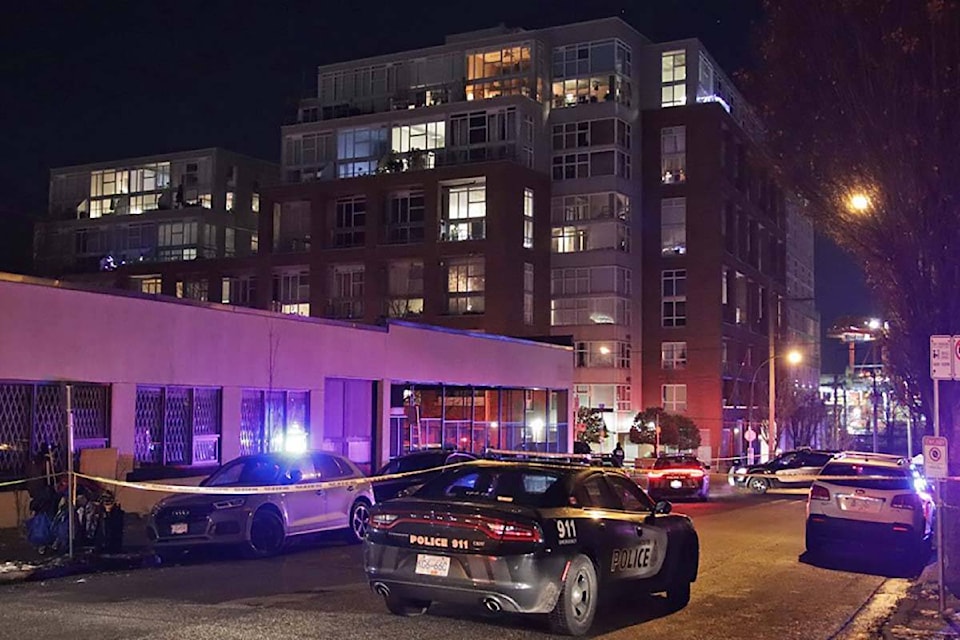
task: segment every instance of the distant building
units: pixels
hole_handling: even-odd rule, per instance
[[[52,169],[48,216],[37,225],[35,251],[36,270],[43,275],[59,277],[113,270],[124,264],[171,262],[250,255],[256,252],[260,193],[277,178],[275,165],[220,149],[204,149]],[[143,287],[159,291],[159,280],[150,280]]]
[[[799,218],[790,192],[777,182],[763,146],[763,127],[717,64],[697,39],[655,44],[621,20],[612,18],[531,31],[504,27],[448,36],[442,45],[319,67],[316,94],[301,101],[297,121],[282,128],[282,185],[263,190],[256,256],[206,259],[160,265],[128,261],[115,275],[116,285],[297,314],[373,323],[390,317],[514,336],[567,336],[574,343],[575,373],[572,406],[600,409],[612,435],[603,448],[625,439],[636,413],[649,405],[688,415],[699,425],[710,456],[727,456],[739,450],[749,404],[766,407],[766,370],[770,341],[781,355],[791,342],[808,351],[806,384],[816,385],[818,318],[812,306],[812,227]]]
[[[33,257],[32,252],[32,239],[34,224],[33,217],[6,207],[0,204],[0,271],[4,271],[21,274],[27,274],[32,272]]]

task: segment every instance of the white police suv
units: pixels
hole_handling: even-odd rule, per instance
[[[929,557],[934,529],[935,505],[925,480],[908,459],[890,455],[855,452],[844,452],[826,464],[812,484],[807,504],[806,547],[809,552],[825,551],[845,546],[880,547],[891,551],[908,563],[924,564]]]

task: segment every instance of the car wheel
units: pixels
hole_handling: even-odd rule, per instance
[[[930,537],[920,541],[908,556],[911,568],[916,570],[917,573],[922,572],[930,560],[933,549]]]
[[[754,477],[748,481],[748,485],[753,492],[759,494],[765,494],[769,488],[769,484],[767,480],[758,477]]]
[[[698,496],[699,501],[704,502],[708,501],[709,496],[707,491],[702,491]]]
[[[550,627],[554,632],[576,636],[584,635],[592,625],[597,606],[598,588],[596,570],[591,560],[587,556],[580,554],[571,560],[555,607],[549,614]]]
[[[247,554],[248,556],[258,558],[274,556],[282,550],[285,540],[285,531],[283,522],[279,514],[269,509],[260,509],[254,515],[251,525]]]
[[[670,587],[666,592],[666,598],[668,606],[671,611],[678,611],[686,606],[689,602],[691,594],[691,584],[687,579],[683,579]]]
[[[370,516],[370,506],[366,501],[361,499],[354,502],[350,510],[349,523],[349,528],[350,538],[353,543],[359,543],[363,541],[366,535],[369,526]]]
[[[416,600],[394,596],[393,594],[388,594],[384,599],[386,606],[391,613],[399,616],[412,617],[422,615],[427,611],[431,603],[427,601]]]

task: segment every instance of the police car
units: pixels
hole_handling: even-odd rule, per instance
[[[890,455],[856,452],[845,452],[827,464],[813,483],[807,502],[806,547],[811,552],[825,551],[846,545],[879,547],[892,551],[905,561],[924,566],[930,554],[935,522],[935,504],[924,479],[908,459]]]
[[[528,460],[520,462],[478,460],[446,471],[413,494],[374,507],[364,549],[365,570],[372,589],[384,598],[387,608],[396,615],[422,615],[433,602],[472,604],[494,612],[545,613],[554,632],[580,636],[590,629],[599,601],[620,586],[630,587],[631,592],[664,593],[672,610],[685,607],[698,572],[700,541],[689,517],[672,514],[669,502],[656,503],[622,472],[593,466]]]

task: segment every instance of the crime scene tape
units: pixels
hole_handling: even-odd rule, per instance
[[[45,480],[49,479],[49,476],[39,476],[37,477],[27,478],[18,480],[6,481],[0,482],[0,488],[24,484],[38,480]],[[54,474],[55,475],[62,475],[62,473]]]
[[[396,479],[407,478],[450,469],[473,463],[486,461],[480,459],[421,470],[377,476],[362,476],[336,480],[279,485],[249,486],[221,486],[215,487],[126,481],[79,473],[75,473],[76,477],[107,485],[155,492],[193,494],[220,495],[248,495],[282,493],[293,493],[322,490],[366,484],[375,484]]]

